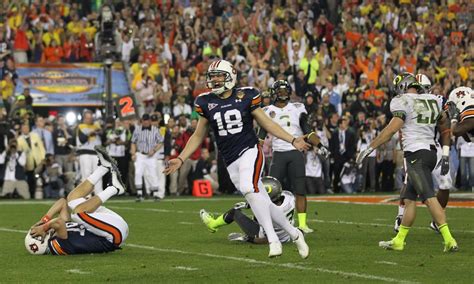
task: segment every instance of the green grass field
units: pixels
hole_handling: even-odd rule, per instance
[[[243,243],[230,243],[227,239],[228,233],[238,231],[237,225],[230,225],[213,234],[208,232],[200,220],[198,212],[202,207],[212,212],[224,212],[241,198],[187,199],[166,199],[160,203],[146,202],[137,204],[133,200],[121,199],[110,201],[107,207],[119,213],[129,223],[130,234],[123,249],[110,254],[65,256],[61,257],[28,255],[24,247],[24,238],[26,230],[45,213],[51,202],[0,202],[0,254],[2,277],[1,282],[98,282],[213,283],[250,283],[273,282],[290,283],[343,282],[412,282],[427,283],[436,282],[473,283],[472,265],[474,257],[474,210],[465,208],[448,208],[447,213],[451,230],[460,247],[459,253],[443,254],[442,237],[427,228],[430,220],[426,208],[419,207],[417,220],[407,239],[407,245],[404,252],[386,251],[378,247],[378,241],[390,239],[394,235],[392,226],[396,210],[396,206],[364,205],[309,202],[308,214],[309,224],[316,232],[305,236],[312,252],[307,261],[300,258],[293,243],[284,245],[282,258],[267,259],[268,246]]]

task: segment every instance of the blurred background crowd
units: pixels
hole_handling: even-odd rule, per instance
[[[134,130],[144,122],[157,126],[164,141],[163,153],[158,158],[162,164],[179,154],[192,133],[198,118],[193,109],[193,98],[206,91],[205,72],[212,61],[220,57],[232,62],[237,70],[239,86],[255,86],[262,92],[264,106],[273,102],[269,90],[274,80],[287,79],[293,87],[292,101],[305,103],[312,125],[333,154],[325,161],[312,152],[307,153],[306,169],[308,193],[394,191],[401,189],[403,178],[403,159],[398,136],[372,154],[359,169],[353,163],[358,151],[363,150],[392,117],[389,111],[392,80],[398,72],[424,73],[431,79],[434,93],[446,97],[453,88],[463,85],[473,87],[474,71],[474,3],[469,0],[441,0],[435,1],[413,0],[310,0],[300,1],[230,0],[196,1],[135,0],[110,2],[114,25],[113,32],[115,52],[129,75],[129,82],[138,104],[140,117],[136,120],[106,120],[86,109],[82,114],[82,121],[74,125],[68,124],[61,113],[48,117],[36,116],[29,88],[19,95],[14,92],[18,76],[14,67],[19,63],[99,62],[100,2],[63,0],[59,1],[28,1],[2,1],[0,12],[0,88],[3,104],[0,114],[0,177],[4,180],[3,195],[10,194],[14,187],[23,198],[56,197],[70,191],[81,178],[81,156],[98,143],[106,146],[119,163],[131,195],[135,194],[134,163],[130,152]],[[191,193],[193,179],[208,179],[216,192],[233,193],[234,189],[216,150],[212,133],[176,176],[167,177],[166,194],[177,195]],[[460,138],[452,143],[452,169],[458,189],[471,191],[474,187],[474,146]],[[271,158],[271,146],[268,138],[264,145],[268,165]]]

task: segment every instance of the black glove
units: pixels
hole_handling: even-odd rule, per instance
[[[441,167],[441,175],[445,176],[444,175],[448,174],[449,170],[449,156],[442,156],[442,157],[437,166],[438,167],[442,166]]]
[[[455,120],[457,121],[459,117],[460,112],[459,111],[454,102],[448,102],[447,104],[447,108],[446,112],[450,120]]]

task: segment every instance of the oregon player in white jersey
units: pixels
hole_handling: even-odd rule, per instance
[[[379,246],[386,249],[403,250],[405,245],[405,239],[416,217],[416,200],[419,195],[431,214],[433,219],[438,225],[441,234],[444,240],[444,251],[458,251],[458,245],[452,236],[446,222],[446,216],[444,211],[435,196],[433,186],[433,180],[431,174],[436,165],[435,130],[436,125],[441,132],[443,148],[443,155],[440,163],[442,176],[449,172],[449,149],[450,141],[449,122],[447,116],[442,110],[442,98],[431,94],[424,94],[424,90],[411,73],[404,73],[395,77],[393,82],[395,91],[399,94],[390,102],[390,107],[393,117],[389,123],[375,139],[371,142],[370,147],[360,153],[356,159],[359,164],[376,148],[388,141],[396,132],[401,131],[402,135],[402,142],[408,178],[406,187],[402,196],[405,202],[405,211],[398,234],[392,240],[379,242]]]
[[[272,141],[272,149],[273,153],[270,167],[269,174],[283,183],[287,189],[294,193],[296,197],[296,206],[298,213],[298,217],[299,229],[306,233],[310,233],[314,231],[306,223],[307,212],[305,160],[304,154],[296,149],[293,145],[277,137],[273,136]],[[273,97],[273,104],[266,106],[263,110],[274,122],[278,124],[289,133],[295,136],[299,136],[306,135],[312,144],[317,147],[320,155],[326,157],[329,152],[320,142],[319,137],[313,132],[309,123],[306,109],[303,104],[290,102],[290,98],[292,91],[290,84],[284,80],[279,80],[274,82],[271,89],[271,93]],[[259,132],[259,139],[264,140],[266,136],[266,131],[261,128]]]
[[[236,222],[244,233],[231,233],[228,238],[232,241],[244,241],[259,244],[265,244],[269,242],[263,229],[255,218],[251,219],[240,210],[250,208],[247,202],[238,202],[234,207],[223,214],[215,218],[205,210],[201,208],[200,215],[201,219],[210,232],[215,232],[221,227]],[[294,224],[295,197],[290,191],[282,191],[282,187],[279,181],[272,176],[262,177],[262,182],[271,199],[283,213],[291,224]],[[291,239],[289,234],[284,230],[275,224],[274,227],[275,232],[282,243],[289,242]]]
[[[437,197],[438,201],[443,208],[446,208],[449,198],[449,192],[453,187],[452,177],[450,171],[445,175],[441,175],[441,167],[436,167],[432,173],[433,181],[434,179],[435,189],[437,189]],[[423,74],[417,74],[416,77],[417,80],[423,88],[425,93],[431,93],[432,86],[431,82],[427,76]],[[400,198],[400,204],[398,210],[398,214],[395,220],[394,231],[398,232],[404,212],[405,206],[402,198]],[[438,141],[439,137],[435,136],[435,142],[437,157],[437,161],[441,163],[442,157],[442,150],[441,146]],[[429,227],[435,231],[440,232],[436,223],[437,222],[431,221]]]

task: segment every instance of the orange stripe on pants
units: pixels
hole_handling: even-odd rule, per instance
[[[259,145],[258,144],[257,149],[258,149],[257,158],[255,165],[254,170],[253,184],[255,192],[257,193],[259,192],[258,183],[260,176],[261,171],[263,164],[263,156],[262,151]]]
[[[87,213],[83,212],[78,214],[79,217],[85,222],[96,228],[97,228],[111,234],[113,237],[113,243],[117,246],[121,244],[122,240],[122,235],[120,231],[116,228],[106,223],[96,219],[90,216]]]

